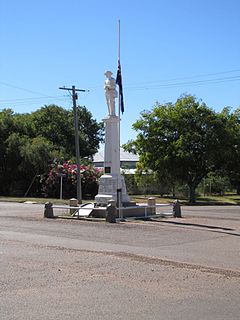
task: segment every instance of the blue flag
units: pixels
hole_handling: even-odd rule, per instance
[[[120,104],[120,108],[123,115],[124,109],[123,93],[122,80],[121,70],[120,59],[118,62],[118,67],[116,79],[116,83],[119,87],[119,94]]]

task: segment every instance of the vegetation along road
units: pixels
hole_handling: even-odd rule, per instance
[[[35,204],[21,204],[0,202],[0,263],[1,267],[0,280],[1,284],[0,299],[1,318],[6,320],[19,319],[172,319],[239,319],[240,279],[240,254],[239,250],[240,222],[240,206],[183,206],[183,219],[172,218],[147,221],[132,221],[109,224],[102,222],[94,222],[43,218],[43,205]]]

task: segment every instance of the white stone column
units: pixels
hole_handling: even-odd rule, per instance
[[[105,139],[104,160],[104,172],[107,174],[112,174],[117,175],[120,179],[120,155],[119,134],[119,117],[117,116],[107,116],[109,117],[103,119],[103,121],[105,125]]]
[[[99,189],[98,194],[95,198],[96,203],[99,205],[107,205],[109,200],[113,200],[117,201],[117,189],[122,189],[122,202],[129,202],[129,198],[127,194],[125,182],[124,177],[120,173],[120,153],[119,130],[119,117],[114,115],[110,115],[103,119],[105,126],[105,138],[104,161],[104,175],[101,176],[99,183]]]

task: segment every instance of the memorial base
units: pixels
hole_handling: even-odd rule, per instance
[[[99,189],[98,194],[99,195],[95,196],[95,201],[97,206],[105,206],[107,205],[109,200],[114,200],[117,202],[118,199],[117,192],[118,189],[121,189],[121,195],[122,197],[121,202],[129,202],[129,198],[126,189],[125,181],[123,176],[119,176],[116,174],[105,174],[101,176],[99,183]]]

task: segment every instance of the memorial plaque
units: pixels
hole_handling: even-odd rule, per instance
[[[111,167],[105,167],[105,173],[107,174],[111,173]]]

